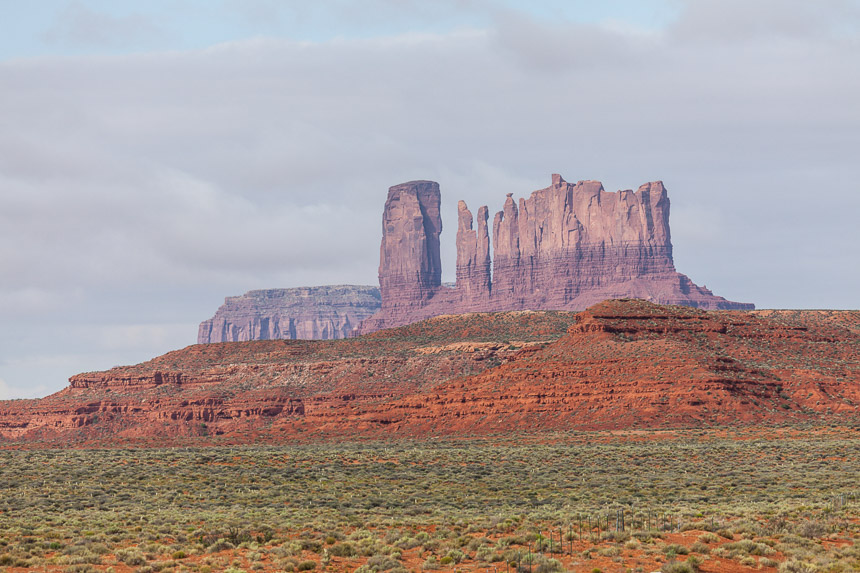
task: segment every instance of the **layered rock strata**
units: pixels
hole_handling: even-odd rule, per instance
[[[443,314],[531,309],[580,310],[606,299],[629,298],[708,309],[753,309],[754,305],[729,301],[692,282],[674,268],[669,221],[670,201],[662,181],[643,184],[637,191],[606,192],[599,181],[566,182],[559,174],[553,174],[551,185],[516,201],[510,193],[492,223],[492,266],[491,262],[489,215],[486,205],[477,210],[477,229],[471,212],[462,200],[458,205],[456,286],[451,290],[440,283],[439,236],[442,226],[439,214],[440,192],[437,184],[425,181],[408,182],[391,188],[385,205],[379,274],[382,298],[381,311],[361,324],[359,331],[365,333]]]
[[[250,291],[240,296],[228,297],[213,317],[199,324],[198,343],[234,342],[253,340],[286,339],[338,339],[350,336],[361,322],[379,310],[381,302],[379,289],[371,286],[343,285],[260,290]]]
[[[88,445],[162,445],[189,443],[250,443],[367,438],[426,439],[432,436],[517,435],[540,430],[588,430],[723,426],[809,422],[855,426],[860,420],[860,311],[704,311],[688,307],[657,305],[639,300],[603,301],[578,314],[552,311],[467,314],[439,317],[366,336],[334,341],[276,340],[189,346],[139,365],[77,375],[63,391],[39,400],[0,401],[0,447]]]

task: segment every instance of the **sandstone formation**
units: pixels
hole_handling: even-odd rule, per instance
[[[65,390],[43,399],[0,402],[0,445],[157,445],[191,443],[248,443],[364,437],[424,438],[437,435],[480,435],[556,430],[642,429],[812,422],[853,425],[860,422],[860,311],[704,311],[689,307],[658,305],[639,300],[613,300],[600,303],[580,313],[531,311],[443,316],[362,337],[331,341],[275,340],[192,346],[137,365],[74,376]]]
[[[669,198],[661,181],[643,184],[637,191],[606,192],[599,181],[581,181],[572,185],[554,173],[550,187],[533,192],[529,198],[515,201],[510,193],[492,223],[492,267],[487,206],[477,211],[477,229],[465,201],[458,204],[456,284],[453,290],[440,284],[439,236],[442,226],[439,214],[440,192],[437,184],[425,181],[408,182],[391,188],[385,205],[379,274],[382,299],[381,310],[359,327],[362,334],[444,314],[531,309],[580,310],[603,300],[628,297],[705,309],[752,309],[754,305],[727,301],[675,271],[669,225]]]
[[[380,307],[380,293],[378,288],[370,286],[336,285],[328,286],[259,290],[250,291],[241,296],[227,297],[223,306],[219,308],[214,317],[200,324],[197,341],[202,344],[207,343],[278,339],[335,339],[349,337],[363,320],[377,312]]]

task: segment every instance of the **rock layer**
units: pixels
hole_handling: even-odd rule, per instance
[[[69,388],[43,399],[0,402],[0,445],[165,445],[175,443],[256,443],[363,437],[403,439],[443,435],[466,436],[563,430],[637,429],[811,422],[854,425],[860,421],[860,311],[704,311],[688,307],[657,305],[639,300],[605,301],[580,313],[545,311],[443,316],[362,337],[331,341],[277,340],[190,346],[138,365],[73,376]]]
[[[509,193],[502,210],[495,214],[492,225],[492,268],[491,261],[487,206],[478,210],[477,229],[465,201],[458,204],[456,287],[451,290],[440,283],[439,236],[442,226],[439,214],[440,192],[437,184],[425,181],[408,182],[391,188],[385,205],[379,274],[382,299],[381,310],[358,328],[362,334],[443,314],[531,309],[580,310],[605,299],[630,298],[709,309],[753,309],[753,304],[731,302],[694,283],[674,268],[669,221],[670,201],[662,181],[643,184],[637,191],[606,192],[599,181],[566,182],[559,174],[553,174],[551,186],[533,192],[529,198],[516,201]]]
[[[253,340],[286,339],[336,339],[349,337],[361,322],[380,310],[380,289],[370,286],[344,285],[260,290],[250,291],[241,296],[226,298],[223,306],[219,308],[214,317],[201,323],[198,332],[198,343],[234,342]]]

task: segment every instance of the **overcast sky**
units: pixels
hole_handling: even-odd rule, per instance
[[[860,0],[706,0],[495,2],[480,0],[307,0],[41,0],[0,2],[0,398],[42,396],[62,388],[72,374],[134,363],[195,342],[198,323],[212,315],[225,298],[251,289],[341,283],[376,284],[381,212],[388,186],[412,179],[433,179],[442,187],[444,279],[453,281],[457,199],[498,211],[508,191],[519,197],[548,185],[553,171],[570,180],[599,179],[610,192],[661,179],[669,190],[676,268],[720,295],[766,308],[860,308]]]

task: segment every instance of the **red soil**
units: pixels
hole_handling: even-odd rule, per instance
[[[743,425],[826,420],[854,424],[860,414],[860,311],[705,311],[633,300],[605,301],[581,313],[525,312],[447,316],[354,339],[333,341],[263,341],[190,346],[139,365],[73,376],[67,389],[44,399],[0,402],[0,440],[13,444],[156,444],[198,442],[237,443],[353,437],[411,437],[501,434],[546,430],[619,430]]]

